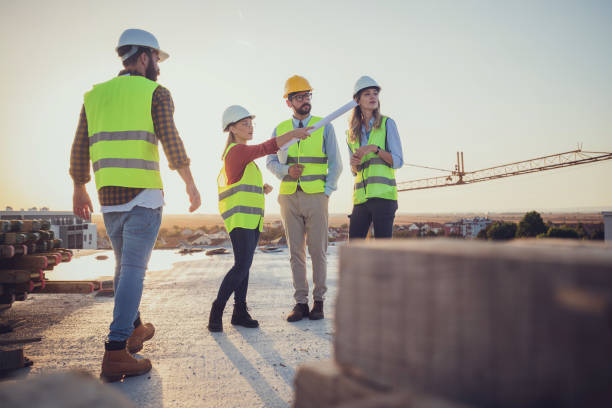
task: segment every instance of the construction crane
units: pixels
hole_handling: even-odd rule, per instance
[[[398,191],[407,191],[469,184],[513,176],[531,173],[596,162],[612,159],[612,153],[583,151],[580,145],[577,150],[511,163],[474,171],[465,172],[463,152],[457,152],[457,163],[454,170],[448,170],[413,164],[405,164],[409,166],[448,172],[449,175],[405,181],[397,183]]]

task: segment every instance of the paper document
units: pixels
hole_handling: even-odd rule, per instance
[[[313,125],[313,129],[309,131],[310,134],[323,127],[356,106],[358,105],[353,99],[351,101],[342,106]],[[298,141],[298,139],[293,139],[293,140],[281,147],[278,152],[277,155],[281,163],[286,163],[288,152],[289,147]]]

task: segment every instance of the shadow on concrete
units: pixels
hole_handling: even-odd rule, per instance
[[[109,383],[108,386],[113,388],[118,391],[130,400],[133,401],[136,406],[141,407],[164,408],[163,391],[163,379],[159,372],[153,367],[149,373],[139,376],[125,378],[122,382]],[[135,358],[140,358],[137,354]]]
[[[287,323],[296,331],[306,333],[316,336],[331,343],[333,339],[334,327],[333,319],[326,318],[321,320],[314,321],[307,318],[297,322]],[[326,314],[328,313],[326,310]]]
[[[287,402],[281,398],[277,391],[273,389],[267,381],[261,374],[244,356],[232,343],[224,333],[220,333],[212,336],[222,350],[234,365],[240,372],[267,407],[284,407],[289,406]]]
[[[279,377],[280,377],[291,387],[293,387],[293,379],[296,371],[286,363],[284,359],[273,346],[274,342],[273,338],[264,331],[260,329],[256,330],[245,328],[235,327],[236,331],[242,335],[246,342],[263,358]]]

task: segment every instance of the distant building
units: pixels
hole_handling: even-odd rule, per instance
[[[472,218],[465,218],[458,221],[444,224],[443,228],[445,232],[445,235],[450,235],[461,236],[465,238],[476,238],[479,232],[487,228],[492,222],[489,218],[483,217],[476,217]]]
[[[15,211],[9,210],[7,211],[0,211],[0,219],[6,220],[11,219],[29,220],[38,219],[49,220],[51,223],[51,229],[56,237],[61,239],[64,247],[74,249],[97,249],[97,229],[95,223],[87,222],[76,216],[70,211]]]
[[[602,212],[602,213],[604,220],[604,240],[607,242],[612,242],[612,212]]]

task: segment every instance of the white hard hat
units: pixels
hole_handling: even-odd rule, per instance
[[[227,130],[228,126],[241,120],[248,117],[255,118],[255,115],[250,114],[248,110],[241,106],[237,105],[232,105],[227,108],[223,113],[222,118],[222,128],[224,131]]]
[[[169,54],[160,49],[158,41],[154,35],[144,30],[138,29],[126,29],[120,36],[116,50],[123,46],[130,45],[134,46],[129,52],[120,57],[124,61],[136,53],[138,49],[136,46],[144,46],[158,51],[160,62],[166,60],[169,56]]]
[[[368,88],[374,87],[378,89],[380,91],[381,88],[375,80],[368,76],[362,76],[355,82],[353,97],[354,97],[362,90]]]

